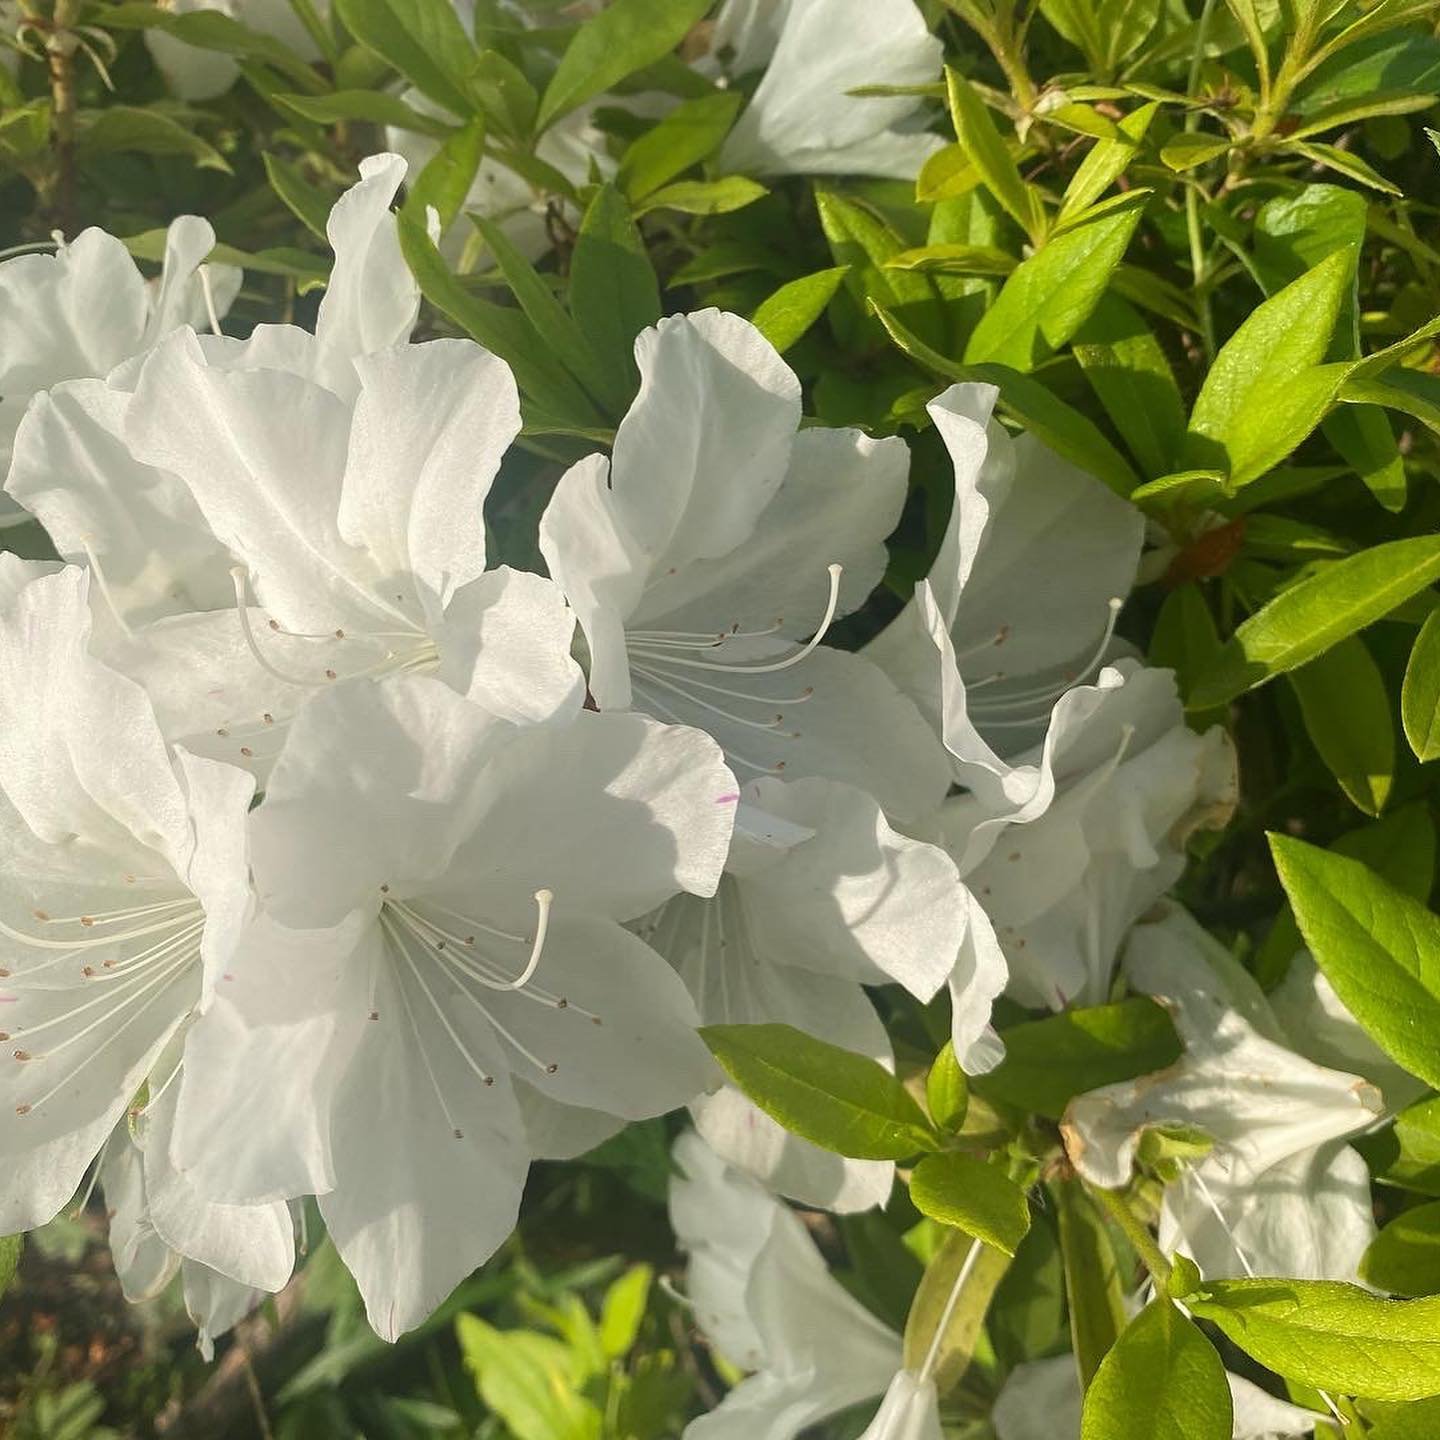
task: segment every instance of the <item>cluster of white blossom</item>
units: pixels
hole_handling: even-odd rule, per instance
[[[955,468],[952,517],[933,569],[899,617],[858,653],[828,644],[834,623],[869,600],[908,489],[907,443],[803,423],[800,381],[753,324],[717,310],[668,317],[636,341],[640,388],[613,441],[563,474],[538,527],[547,576],[492,564],[482,508],[522,417],[508,366],[470,340],[411,341],[420,296],[400,254],[393,208],[406,161],[372,156],[328,222],[335,263],[314,330],[262,324],[243,342],[221,331],[240,276],[205,261],[215,238],[203,219],[173,223],[159,280],[145,282],[122,242],[100,231],[0,265],[0,443],[8,496],[43,524],[63,564],[0,556],[0,1161],[0,1234],[44,1225],[88,1182],[103,1187],[123,1286],[139,1299],[180,1274],[205,1345],[292,1275],[298,1202],[313,1197],[382,1337],[414,1328],[512,1232],[531,1160],[580,1156],[630,1121],[690,1107],[671,1205],[700,1325],[748,1378],[690,1435],[792,1437],[813,1420],[884,1393],[872,1436],[939,1436],[931,1375],[902,1368],[899,1340],[843,1292],[782,1197],[845,1213],[886,1201],[893,1164],[840,1158],[789,1134],[725,1082],[695,1030],[705,1023],[784,1022],[893,1067],[891,1041],[863,987],[897,984],[924,1003],[948,988],[956,1057],[974,1075],[1001,1061],[990,1008],[1002,991],[1035,1009],[1104,1002],[1118,977],[1171,1008],[1188,1053],[1167,1073],[1081,1097],[1065,1120],[1072,1162],[1097,1185],[1121,1185],[1148,1125],[1195,1125],[1215,1146],[1166,1196],[1161,1243],[1200,1258],[1208,1276],[1248,1270],[1349,1278],[1372,1231],[1365,1167],[1344,1141],[1410,1095],[1304,963],[1269,1000],[1165,895],[1196,826],[1223,824],[1235,800],[1234,757],[1224,731],[1187,728],[1171,673],[1145,666],[1114,631],[1143,548],[1140,512],[1035,440],[998,424],[990,386],[955,384],[927,407]],[[812,43],[819,5],[726,5],[712,37],[735,68],[773,62],[727,144],[747,172],[912,174],[935,138],[907,129],[911,97],[840,112],[811,102],[884,72],[897,86],[933,78],[939,48],[907,0],[900,26],[855,0],[864,64]],[[1077,1430],[1074,1365],[1018,1370],[994,1417],[1001,1440]],[[1238,1435],[1300,1435],[1315,1418],[1234,1379]],[[197,81],[193,56],[155,36],[180,93],[228,83],[225,59]]]

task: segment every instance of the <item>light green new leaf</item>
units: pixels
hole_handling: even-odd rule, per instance
[[[594,1404],[579,1393],[583,1374],[577,1372],[575,1358],[567,1346],[549,1336],[525,1330],[500,1331],[473,1314],[461,1314],[456,1321],[456,1332],[464,1362],[475,1379],[481,1398],[519,1440],[598,1440],[602,1432],[602,1416]]]
[[[1386,684],[1363,641],[1353,636],[1343,640],[1315,660],[1293,672],[1289,679],[1298,697],[1306,730],[1325,764],[1352,802],[1365,813],[1377,817],[1387,801],[1394,778],[1395,749],[1393,721]]]
[[[1032,239],[1038,242],[1045,229],[1044,212],[1036,192],[1024,181],[1005,141],[1001,136],[983,100],[970,82],[952,68],[946,67],[946,81],[950,110],[958,142],[988,189],[1000,204]]]
[[[935,1148],[935,1137],[922,1111],[900,1081],[874,1060],[817,1039],[786,1024],[708,1026],[699,1032],[731,1080],[759,1107],[787,1129],[821,1147],[852,1158],[901,1160]]]
[[[934,1123],[946,1132],[957,1133],[962,1126],[968,1109],[969,1095],[968,1079],[956,1059],[952,1042],[946,1041],[928,1071],[926,1081],[926,1106]]]
[[[959,1229],[1012,1256],[1030,1226],[1029,1206],[1024,1191],[997,1166],[954,1151],[927,1155],[913,1171],[910,1184],[910,1199],[921,1213],[941,1223]]]
[[[1289,837],[1271,834],[1270,843],[1275,863],[1302,935],[1317,964],[1348,1009],[1377,1045],[1399,1064],[1432,1086],[1440,1085],[1440,918],[1362,863]]]
[[[1097,141],[1077,168],[1067,186],[1057,221],[1064,224],[1079,215],[1098,199],[1124,172],[1136,155],[1153,119],[1159,108],[1159,102],[1150,101],[1118,121],[1116,138]]]
[[[1389,1223],[1370,1244],[1361,1260],[1359,1271],[1361,1278],[1376,1288],[1406,1297],[1433,1295],[1440,1291],[1440,1202],[1432,1202],[1407,1210]]]
[[[1275,406],[1283,404],[1292,411],[1296,405],[1285,397],[1300,384],[1306,385],[1305,404],[1311,405],[1329,380],[1317,381],[1312,373],[1323,365],[1337,318],[1352,279],[1356,252],[1349,247],[1335,252],[1257,307],[1222,347],[1205,379],[1190,416],[1187,462],[1195,468],[1207,468],[1225,462],[1233,477],[1239,467],[1231,457],[1235,451],[1243,452],[1252,468],[1256,456],[1275,448],[1265,435],[1276,426]],[[1294,415],[1286,416],[1287,437],[1297,421]]]
[[[1404,195],[1401,189],[1378,172],[1367,162],[1351,151],[1313,141],[1295,140],[1286,147],[1299,153],[1314,163],[1342,174],[1372,189],[1394,196]]]
[[[1440,1297],[1412,1300],[1386,1300],[1352,1285],[1325,1281],[1260,1278],[1208,1281],[1203,1295],[1188,1302],[1195,1316],[1213,1322],[1231,1341],[1263,1365],[1290,1380],[1335,1393],[1398,1401],[1416,1400],[1440,1394]]]
[[[1180,1057],[1182,1047],[1166,1010],[1147,997],[1136,997],[1115,1004],[1071,1010],[1004,1030],[1006,1055],[1001,1064],[986,1075],[972,1077],[971,1088],[984,1097],[1058,1120],[1071,1099],[1084,1092],[1160,1070]]]
[[[658,210],[670,209],[689,214],[704,215],[729,213],[742,208],[764,197],[768,192],[764,186],[743,176],[731,175],[707,181],[693,180],[680,180],[653,191],[636,205],[636,217]]]
[[[1440,433],[1440,377],[1419,371],[1395,367],[1380,375],[1368,373],[1350,375],[1344,385],[1338,398],[1348,403],[1379,405],[1411,415],[1436,433]]]
[[[1233,143],[1229,137],[1212,136],[1196,132],[1180,132],[1163,145],[1160,152],[1162,162],[1171,170],[1182,172],[1199,166],[1228,152]]]
[[[628,147],[619,165],[617,180],[631,201],[642,199],[713,153],[724,140],[739,111],[744,97],[737,91],[723,91],[682,102],[672,112]]]
[[[586,22],[573,35],[542,97],[536,127],[542,131],[556,119],[606,91],[631,74],[657,62],[670,53],[711,6],[712,0],[616,0]]]
[[[604,1355],[612,1359],[619,1359],[628,1354],[634,1344],[643,1321],[653,1278],[651,1265],[640,1263],[632,1266],[609,1286],[602,1301],[599,1331],[599,1343]]]
[[[1087,1388],[1126,1324],[1124,1289],[1110,1238],[1097,1207],[1076,1179],[1067,1179],[1052,1186],[1059,1218],[1059,1232],[1073,1350],[1083,1383]]]
[[[1406,668],[1401,693],[1402,724],[1408,741],[1416,757],[1424,763],[1440,756],[1440,611],[1432,611],[1416,637]]]
[[[1234,1409],[1223,1365],[1214,1347],[1169,1299],[1157,1298],[1129,1323],[1100,1366],[1085,1396],[1080,1440],[1231,1440]]]
[[[779,352],[783,353],[806,333],[823,312],[847,274],[848,266],[838,266],[798,278],[781,286],[762,302],[751,317],[751,321]]]
[[[1165,353],[1139,313],[1116,294],[1104,294],[1095,310],[1074,335],[1073,353],[1109,417],[1148,476],[1167,474],[1178,454],[1186,423],[1184,404]]]
[[[1240,625],[1186,703],[1191,709],[1211,709],[1278,675],[1295,669],[1322,654],[1333,645],[1378,620],[1440,578],[1440,536],[1421,536],[1382,544],[1324,566],[1309,577],[1283,591]]]
[[[341,20],[359,43],[392,66],[423,93],[460,119],[469,119],[477,106],[469,79],[477,60],[475,47],[449,0],[335,0]]]
[[[934,1351],[933,1373],[938,1391],[945,1394],[963,1378],[980,1339],[992,1297],[1011,1263],[1009,1255],[953,1229],[927,1266],[907,1316],[903,1340],[903,1360],[906,1367],[917,1372]],[[957,1304],[950,1304],[958,1276],[968,1263],[968,1274]],[[943,1320],[945,1324],[937,1345],[935,1338]]]
[[[1151,192],[1133,191],[1093,208],[1050,240],[1010,275],[996,300],[974,328],[964,353],[966,363],[994,362],[1025,372],[1065,345],[1095,309],[1127,247]]]

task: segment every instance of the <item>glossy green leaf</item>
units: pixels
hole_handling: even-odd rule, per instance
[[[405,76],[416,88],[461,120],[469,119],[476,106],[470,78],[478,57],[474,46],[450,0],[335,0],[339,17],[357,41]]]
[[[198,168],[229,172],[231,167],[222,154],[190,124],[185,124],[159,108],[112,105],[102,110],[80,112],[76,119],[76,148],[81,157],[95,157],[116,153],[135,153],[159,156],[181,156],[189,158]]]
[[[1233,1422],[1232,1401],[1223,1366],[1213,1344],[1166,1298],[1157,1298],[1129,1323],[1100,1366],[1085,1396],[1080,1440],[1230,1440]]]
[[[790,281],[780,287],[764,300],[751,317],[751,321],[781,354],[799,340],[820,317],[848,273],[848,266],[837,266]]]
[[[926,1085],[926,1106],[934,1123],[946,1132],[957,1133],[963,1125],[969,1102],[969,1083],[955,1056],[953,1044],[947,1040],[927,1072]]]
[[[326,227],[333,197],[306,179],[293,164],[273,154],[265,153],[262,157],[267,176],[273,189],[285,204],[314,236],[322,240],[326,239]]]
[[[1289,837],[1271,834],[1270,843],[1276,866],[1301,932],[1320,970],[1370,1037],[1399,1064],[1432,1086],[1440,1085],[1440,918],[1362,863]]]
[[[1335,1282],[1261,1278],[1208,1281],[1203,1295],[1188,1302],[1195,1316],[1213,1322],[1232,1342],[1263,1365],[1289,1379],[1331,1392],[1387,1400],[1418,1400],[1440,1393],[1440,1297],[1412,1300],[1386,1300],[1352,1285]]]
[[[598,1440],[602,1432],[602,1416],[596,1406],[579,1392],[584,1375],[577,1373],[574,1356],[567,1346],[552,1337],[527,1330],[500,1331],[475,1315],[463,1314],[456,1319],[456,1332],[464,1362],[476,1380],[477,1388],[487,1407],[502,1419],[517,1440]]]
[[[634,1345],[644,1318],[653,1280],[653,1269],[645,1263],[632,1266],[608,1287],[603,1298],[599,1328],[599,1344],[605,1356],[612,1359],[624,1358]]]
[[[1432,1202],[1406,1210],[1384,1227],[1367,1248],[1359,1267],[1360,1277],[1374,1288],[1406,1297],[1440,1294],[1440,1202]]]
[[[1125,116],[1118,122],[1116,138],[1097,141],[1070,178],[1057,219],[1064,223],[1087,209],[1123,174],[1138,153],[1142,142],[1159,107],[1158,102],[1150,101]]]
[[[637,204],[635,211],[636,217],[658,210],[670,209],[689,214],[706,215],[730,213],[756,202],[768,193],[764,186],[743,176],[733,175],[710,180],[679,180],[653,191]]]
[[[934,1148],[935,1137],[922,1111],[899,1080],[874,1060],[820,1040],[785,1024],[705,1026],[700,1032],[729,1078],[758,1106],[787,1129],[821,1147],[852,1158],[901,1160]]]
[[[617,0],[580,25],[572,37],[542,97],[536,126],[543,130],[556,119],[610,89],[626,77],[662,59],[673,50],[710,7],[712,0]]]
[[[1394,367],[1381,374],[1353,373],[1348,377],[1340,393],[1341,400],[1351,403],[1380,405],[1413,416],[1435,432],[1440,434],[1440,377],[1419,371]]]
[[[442,232],[455,220],[470,193],[483,155],[486,130],[484,119],[480,117],[450,134],[418,173],[411,176],[405,202],[406,209],[422,222],[431,207],[437,212]]]
[[[1279,594],[1241,624],[1186,702],[1191,709],[1211,709],[1278,675],[1298,668],[1395,609],[1440,578],[1440,536],[1420,536],[1374,546],[1353,556],[1330,563]]]
[[[910,1198],[920,1213],[977,1238],[1011,1256],[1030,1227],[1029,1207],[1024,1191],[997,1166],[954,1151],[927,1155],[911,1173]]]
[[[1075,1095],[1162,1069],[1180,1057],[1182,1047],[1166,1010],[1145,996],[1109,1005],[1075,1009],[1008,1028],[1003,1034],[1007,1054],[999,1066],[985,1075],[972,1077],[971,1086],[976,1094],[1058,1120]]]
[[[1010,275],[996,300],[973,330],[963,355],[966,363],[994,362],[1025,372],[1066,344],[1095,309],[1127,247],[1149,198],[1149,191],[1134,191],[1098,206],[1052,238]]]
[[[1207,135],[1197,132],[1179,132],[1161,147],[1160,154],[1162,162],[1174,171],[1183,172],[1206,163],[1227,153],[1234,144],[1229,137]]]
[[[1433,611],[1416,636],[1405,671],[1401,695],[1402,722],[1406,737],[1415,756],[1424,763],[1440,756],[1440,611]]]
[[[1386,683],[1363,641],[1354,635],[1338,643],[1321,656],[1291,673],[1290,682],[1299,700],[1305,727],[1321,758],[1352,802],[1365,813],[1377,817],[1387,801],[1394,779],[1395,754],[1394,727]]]
[[[322,125],[356,121],[408,130],[436,137],[448,135],[454,127],[417,110],[397,96],[384,91],[343,90],[321,95],[284,94],[271,97],[303,118]]]
[[[958,142],[990,192],[1000,204],[1032,239],[1038,239],[1044,230],[1044,214],[1036,194],[1024,181],[1006,143],[997,129],[988,109],[973,85],[955,70],[947,66],[945,74],[950,111]]]
[[[716,151],[733,124],[744,98],[736,91],[724,91],[685,101],[627,148],[621,160],[617,177],[622,190],[633,201],[644,198]]]

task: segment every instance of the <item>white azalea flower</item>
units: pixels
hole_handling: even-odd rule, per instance
[[[871,797],[851,787],[813,779],[789,783],[761,779],[746,787],[725,873],[713,898],[679,896],[651,918],[640,932],[679,969],[705,1024],[785,1023],[894,1068],[887,1032],[861,986],[898,983],[925,1002],[949,979],[967,931],[970,903],[953,864],[942,850],[895,833]],[[722,1157],[796,1200],[840,1211],[865,1209],[889,1199],[894,1169],[890,1162],[843,1159],[790,1134],[729,1086],[691,1105],[699,1132]]]
[[[194,46],[154,27],[144,30],[145,43],[172,93],[180,100],[192,102],[213,99],[229,90],[240,73],[236,58],[226,53]],[[178,15],[213,10],[257,32],[282,42],[303,61],[319,60],[321,52],[290,0],[169,0],[167,8]],[[329,5],[321,0],[315,8],[322,21],[328,18]]]
[[[1007,763],[1044,739],[1057,701],[1097,672],[1110,650],[1114,619],[1134,580],[1143,536],[1143,518],[1138,510],[1027,434],[1012,437],[992,416],[998,391],[991,385],[963,383],[952,386],[926,406],[954,466],[955,490],[950,518],[926,588],[864,651],[918,704],[953,752],[956,781],[993,801],[996,809],[1036,808],[1044,777],[1035,767]]]
[[[713,894],[734,822],[735,784],[712,741],[693,730],[660,726],[643,717],[578,714],[570,725],[515,729],[429,677],[407,676],[335,687],[299,714],[252,822],[253,869],[264,912],[211,1008],[187,1038],[186,1070],[200,1079],[181,1095],[173,1153],[199,1191],[219,1201],[254,1204],[314,1192],[339,1252],[358,1281],[374,1328],[387,1339],[417,1325],[513,1228],[530,1152],[516,1090],[531,1091],[530,1101],[642,1119],[686,1103],[715,1078],[688,993],[662,959],[622,926],[680,890]]]
[[[1009,1375],[996,1401],[991,1417],[997,1440],[1079,1440],[1083,1399],[1075,1357],[1067,1355],[1020,1364]],[[1294,1440],[1311,1435],[1322,1415],[1278,1399],[1243,1377],[1227,1372],[1226,1378],[1231,1394],[1233,1414],[1233,1440]]]
[[[684,1440],[790,1440],[811,1425],[885,1392],[901,1363],[901,1339],[860,1305],[834,1277],[797,1216],[748,1175],[725,1164],[698,1136],[688,1132],[677,1141],[674,1154],[679,1173],[671,1182],[670,1215],[679,1243],[689,1256],[686,1285],[699,1327],[730,1362],[751,1374],[727,1394],[716,1410],[688,1424]]]
[[[933,1380],[923,1380],[908,1370],[902,1369],[895,1374],[885,1394],[878,1412],[858,1440],[944,1440],[940,1423],[936,1388]]]
[[[861,603],[884,573],[885,541],[904,501],[908,453],[900,440],[871,440],[855,430],[800,429],[800,383],[759,331],[739,317],[711,310],[668,318],[636,340],[642,389],[616,433],[612,457],[590,456],[565,472],[540,523],[540,546],[551,573],[576,611],[588,645],[590,690],[601,709],[638,708],[661,719],[699,726],[717,737],[740,778],[821,776],[867,789],[899,821],[926,813],[936,805],[948,782],[944,754],[914,707],[865,658],[819,645],[834,618]]]
[[[1234,748],[1220,726],[1200,736],[1186,727],[1172,673],[1123,660],[1103,671],[1095,686],[1077,686],[1056,703],[1044,745],[1015,758],[1010,779],[1024,773],[1039,781],[1016,809],[1006,813],[983,787],[944,802],[937,830],[993,924],[1010,969],[1010,992],[1024,1004],[1058,1009],[1069,1003],[1098,1004],[1106,1000],[1117,951],[1131,924],[1178,879],[1184,868],[1186,839],[1197,828],[1223,825],[1234,807],[1236,784]]]
[[[87,575],[74,567],[55,572],[2,556],[0,589],[0,818],[8,856],[0,886],[0,1080],[7,1119],[0,1133],[0,1232],[10,1234],[46,1223],[67,1202],[142,1084],[152,1078],[158,1092],[176,1080],[176,1066],[161,1062],[170,1044],[225,971],[250,908],[244,834],[254,780],[242,771],[166,748],[149,702],[138,686],[90,657]]]
[[[1097,1090],[1072,1101],[1062,1127],[1071,1161],[1090,1182],[1113,1189],[1126,1183],[1144,1130],[1172,1124],[1198,1128],[1214,1140],[1212,1153],[1166,1189],[1160,1220],[1159,1242],[1164,1250],[1185,1249],[1210,1277],[1254,1272],[1305,1278],[1353,1279],[1361,1255],[1374,1234],[1367,1167],[1356,1152],[1339,1142],[1370,1127],[1383,1109],[1378,1090],[1360,1077],[1315,1065],[1290,1049],[1256,983],[1189,916],[1171,906],[1160,919],[1135,927],[1127,948],[1124,968],[1135,990],[1158,997],[1170,1011],[1187,1053],[1163,1072]]]
[[[180,478],[141,459],[128,439],[127,422],[143,359],[164,336],[197,319],[193,294],[182,285],[214,243],[208,224],[191,220],[172,225],[166,303],[157,305],[141,337],[109,349],[88,369],[54,370],[45,381],[50,392],[36,396],[17,432],[7,490],[40,519],[62,557],[94,566],[122,633],[161,617],[234,605],[230,557]],[[277,386],[293,376],[326,388],[352,404],[361,385],[352,362],[361,355],[390,348],[408,338],[418,312],[419,291],[401,256],[390,206],[404,175],[404,162],[394,156],[375,156],[361,163],[361,180],[337,200],[327,227],[336,258],[313,335],[292,326],[260,325],[244,343],[214,334],[193,339],[209,369],[262,372]],[[86,232],[107,256],[113,247],[133,272],[121,244],[98,232]],[[263,676],[237,680],[240,690],[253,692]],[[236,628],[227,639],[234,650],[240,637]],[[77,373],[91,378],[55,383]],[[131,656],[115,656],[126,669]]]
[[[204,324],[210,310],[223,316],[237,292],[242,276],[233,267],[202,265],[214,244],[214,233],[206,220],[182,215],[168,229],[161,276],[147,283],[122,241],[94,227],[49,254],[25,254],[0,262],[0,473],[9,468],[19,426],[32,397],[64,381],[105,376],[118,364],[149,349],[163,335],[181,323]],[[29,518],[12,500],[0,499],[0,523],[15,524]]]
[[[759,175],[854,174],[913,179],[928,156],[944,143],[939,136],[923,132],[925,100],[912,96],[866,97],[848,93],[865,85],[927,85],[940,79],[942,43],[930,34],[919,8],[910,0],[789,0],[756,15],[753,1],[732,19],[721,13],[713,43],[717,48],[740,41],[734,67],[746,66],[758,58],[778,21],[778,33],[763,77],[720,151],[721,169]]]

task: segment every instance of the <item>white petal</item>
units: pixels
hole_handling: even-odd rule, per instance
[[[558,1103],[512,1075],[512,1085],[524,1124],[529,1149],[533,1159],[569,1160],[588,1153],[620,1132],[626,1124],[624,1118],[598,1110]]]
[[[181,1266],[182,1284],[187,1313],[198,1328],[197,1346],[207,1365],[214,1359],[214,1340],[234,1327],[264,1298],[264,1293],[243,1285],[196,1262],[184,1261]]]
[[[520,725],[571,720],[585,701],[585,677],[571,654],[576,618],[556,584],[537,575],[502,566],[461,587],[450,602],[435,637],[441,654],[439,678],[497,717]]]
[[[485,567],[484,501],[504,454],[520,427],[519,403],[513,376],[505,363],[469,340],[437,340],[363,356],[354,363],[361,387],[355,407],[338,516],[339,534],[350,544],[367,550],[379,575],[416,576],[442,608],[457,588],[481,575]]]
[[[160,1239],[150,1221],[146,1203],[142,1152],[129,1136],[128,1127],[113,1131],[100,1162],[100,1180],[109,1222],[108,1242],[122,1291],[132,1304],[157,1298],[179,1270],[181,1258]]]
[[[354,394],[355,380],[349,366],[354,359],[407,341],[418,313],[419,290],[400,252],[397,227],[390,207],[406,174],[406,162],[396,154],[378,154],[360,161],[360,180],[342,195],[331,211],[326,228],[335,259],[317,317],[316,334],[325,356],[325,378],[341,395]]]
[[[212,319],[225,316],[242,282],[242,272],[229,265],[207,266],[203,278],[198,272],[217,241],[211,224],[199,216],[185,215],[176,218],[167,229],[161,276],[150,285],[151,315],[142,344],[147,349],[179,326],[188,325],[207,329]]]
[[[949,980],[952,1012],[951,1037],[955,1055],[962,1069],[969,1075],[983,1074],[996,1067],[1004,1056],[1004,1046],[990,1025],[993,1003],[1005,989],[1009,979],[1009,969],[989,917],[974,895],[967,890],[965,896],[968,921],[964,941]]]
[[[1017,1366],[1006,1379],[991,1414],[997,1440],[1079,1440],[1083,1397],[1076,1359],[1069,1353],[1057,1357],[1029,1362]]]
[[[1226,1378],[1231,1392],[1234,1418],[1233,1440],[1297,1440],[1311,1435],[1318,1421],[1325,1416],[1278,1399],[1243,1377],[1227,1372]]]
[[[908,1370],[901,1370],[895,1375],[875,1417],[858,1440],[944,1440],[940,1425],[937,1394],[933,1380],[922,1381]]]
[[[912,0],[791,0],[773,57],[751,101],[730,134],[721,153],[725,167],[762,175],[823,171],[914,176],[914,169],[901,169],[888,149],[875,154],[871,141],[914,115],[918,107],[913,97],[857,98],[847,93],[861,86],[928,84],[939,75],[942,48]],[[875,169],[878,158],[890,162]]]
[[[360,1288],[372,1327],[390,1341],[424,1321],[463,1278],[488,1259],[514,1228],[528,1163],[523,1125],[499,1055],[461,1002],[429,976],[435,1009],[414,973],[384,967],[376,973],[376,1003],[382,1020],[367,1025],[331,1118],[336,1187],[318,1200],[331,1237]],[[479,1083],[471,1062],[484,1063],[495,1079],[490,1087]],[[443,1011],[465,1042],[468,1060],[439,1015]]]

